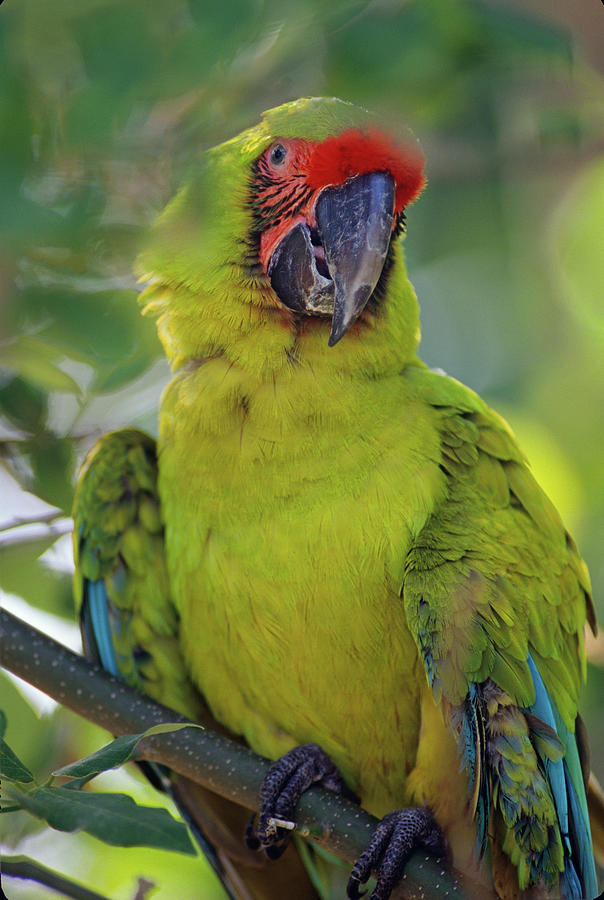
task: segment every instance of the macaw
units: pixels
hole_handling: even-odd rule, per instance
[[[388,898],[414,845],[448,851],[458,869],[476,872],[500,897],[596,897],[597,887],[587,802],[587,744],[577,705],[585,672],[584,627],[596,628],[587,570],[557,512],[536,482],[508,425],[470,389],[418,359],[419,307],[405,268],[402,245],[406,209],[424,185],[422,152],[412,136],[394,136],[366,111],[334,98],[293,101],[265,113],[260,123],[203,154],[187,181],[157,220],[138,265],[147,285],[140,298],[144,314],[157,316],[158,334],[175,373],[161,399],[158,443],[135,429],[109,434],[92,450],[83,468],[75,503],[76,586],[87,653],[160,701],[199,720],[208,716],[274,762],[285,791],[264,790],[260,817],[248,830],[248,846],[277,857],[287,840],[266,827],[273,810],[292,815],[296,799],[313,780],[353,792],[383,822],[349,878],[348,897],[356,897],[374,869],[376,900]],[[249,853],[207,795],[192,813],[194,788],[172,780],[169,788],[203,832],[233,896],[295,897],[294,888],[277,887],[283,860],[263,868],[261,886],[240,886]],[[304,880],[301,868],[294,879],[300,896],[316,896],[321,887]]]

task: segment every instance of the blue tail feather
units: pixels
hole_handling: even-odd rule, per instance
[[[563,760],[554,761],[546,758],[543,760],[546,775],[551,788],[556,808],[561,831],[567,852],[570,852],[568,810]],[[557,733],[559,733],[552,706],[547,690],[543,681],[530,654],[527,661],[532,675],[536,696],[535,702],[530,708],[531,713],[543,721]]]
[[[112,629],[109,617],[109,606],[104,579],[95,581],[86,581],[83,614],[84,620],[89,619],[92,633],[87,633],[87,639],[93,638],[100,663],[104,669],[118,678],[120,674],[114,647]]]
[[[571,817],[572,839],[577,848],[576,852],[579,875],[575,873],[575,877],[578,884],[578,893],[574,894],[568,892],[567,897],[585,897],[589,900],[596,897],[598,892],[593,857],[591,835],[589,820],[585,821],[577,793],[568,770],[565,765],[565,771]],[[581,890],[581,883],[585,886],[585,890]]]
[[[551,699],[534,661],[529,654],[528,663],[534,683],[536,698],[534,703],[527,711],[539,718],[556,732],[565,749],[564,758],[556,761],[547,758],[541,759],[553,796],[565,850],[565,870],[561,877],[564,887],[564,895],[569,900],[592,899],[598,894],[588,812],[581,768],[575,736],[566,727],[555,704]]]

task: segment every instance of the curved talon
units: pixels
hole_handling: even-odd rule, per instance
[[[302,794],[313,784],[319,782],[325,787],[338,793],[343,793],[345,789],[343,781],[332,761],[317,744],[305,744],[292,749],[271,766],[263,782],[260,792],[260,812],[257,818],[253,815],[245,829],[245,842],[249,849],[256,850],[262,848],[269,859],[277,859],[285,850],[295,826],[293,820],[295,807]]]
[[[260,849],[260,841],[255,832],[255,826],[256,814],[252,813],[246,825],[244,833],[244,841],[249,850],[256,851]]]
[[[281,843],[276,843],[266,847],[264,849],[265,856],[270,860],[276,860],[280,858],[289,845],[289,836],[285,839],[283,839]]]
[[[359,878],[353,873],[349,878],[346,891],[347,897],[351,900],[360,900],[360,898],[366,895],[367,891],[361,891]]]
[[[253,813],[247,823],[244,834],[244,841],[249,850],[256,851],[262,849],[269,860],[276,860],[281,856],[289,844],[289,832],[281,828],[277,827],[273,819],[269,819],[269,822],[265,832],[266,836],[266,840],[261,840],[258,834],[258,830],[259,826],[256,826],[257,815]]]
[[[347,886],[347,895],[350,900],[358,900],[363,894],[359,889],[360,885],[366,883],[374,869],[377,877],[376,886],[371,896],[371,900],[388,900],[393,889],[401,879],[406,862],[417,847],[422,847],[437,857],[447,855],[444,838],[430,810],[424,807],[416,807],[391,812],[382,819],[376,828],[368,845],[353,867]]]

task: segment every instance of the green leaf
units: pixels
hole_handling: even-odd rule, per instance
[[[35,432],[42,427],[46,418],[48,408],[47,393],[21,377],[12,377],[0,387],[0,412],[19,428],[27,432]]]
[[[186,723],[163,723],[147,729],[144,733],[121,736],[97,751],[82,759],[62,767],[52,773],[57,776],[70,776],[87,779],[106,770],[118,767],[132,758],[135,752],[137,744],[143,739],[152,735],[161,734],[176,731],[188,727],[203,727]]]
[[[65,573],[54,571],[39,561],[39,557],[48,549],[57,542],[57,534],[49,534],[28,541],[9,543],[0,546],[0,587],[7,592],[19,595],[39,608],[64,617],[74,622],[74,611],[71,578]]]
[[[73,445],[69,439],[60,437],[47,431],[37,436],[35,440],[23,441],[21,445],[22,451],[28,454],[34,477],[33,492],[49,503],[62,509],[69,515],[73,501],[73,480],[74,458]]]
[[[30,783],[34,781],[34,776],[30,771],[19,759],[4,740],[0,738],[0,776],[10,781],[22,783]],[[6,724],[6,720],[4,716],[4,727]]]
[[[22,692],[21,683],[9,678],[8,674],[0,668],[0,694],[3,711],[6,716],[7,725],[5,734],[0,736],[4,738],[11,748],[35,776],[43,772],[45,777],[49,767],[49,759],[55,765],[57,758],[55,749],[59,731],[61,737],[65,738],[65,730],[55,721],[56,717],[40,716]],[[3,564],[0,555],[0,571]]]
[[[78,778],[74,778],[70,781],[61,786],[68,790],[75,791],[79,791],[86,785],[90,782],[94,775],[89,775]]]
[[[7,717],[5,712],[0,708],[0,738],[3,738],[6,731],[7,723]]]
[[[86,291],[86,282],[71,287],[67,285],[30,288],[22,293],[30,325],[43,330],[43,339],[53,346],[59,347],[68,355],[91,363],[113,365],[121,362],[145,342],[156,355],[160,352],[154,323],[140,319],[136,291],[123,289]]]
[[[196,853],[184,824],[175,820],[166,809],[138,806],[130,796],[123,794],[74,791],[63,787],[47,787],[43,786],[29,793],[8,788],[6,794],[35,816],[45,821],[55,829],[68,832],[84,831],[111,845],[124,847],[137,846],[154,847],[193,855]]]
[[[34,385],[42,388],[48,391],[52,390],[79,394],[81,389],[72,377],[60,369],[57,363],[62,359],[63,355],[61,351],[47,342],[25,334],[11,343],[3,345],[0,358],[0,365],[4,368],[29,381]]]

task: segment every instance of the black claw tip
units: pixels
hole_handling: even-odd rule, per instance
[[[371,896],[371,900],[388,900],[392,891],[401,878],[405,864],[414,849],[420,847],[438,855],[442,855],[442,849],[446,846],[443,835],[430,810],[423,806],[394,811],[386,815],[377,826],[366,849],[358,859],[352,871],[347,890],[349,900],[357,900],[361,895],[358,889],[359,882],[365,884],[373,870],[377,878],[376,886]]]
[[[270,860],[276,860],[280,858],[287,848],[290,841],[286,840],[281,844],[276,844],[270,845],[265,848],[265,853],[266,857]]]
[[[249,850],[256,851],[260,849],[260,841],[255,832],[255,826],[256,814],[253,813],[247,823],[244,834],[244,841]]]
[[[368,892],[366,891],[360,891],[360,881],[355,875],[351,875],[348,881],[346,890],[347,896],[350,900],[358,900]]]

